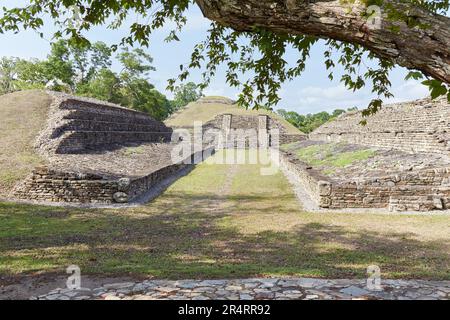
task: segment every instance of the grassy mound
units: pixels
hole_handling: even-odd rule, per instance
[[[241,108],[234,104],[232,104],[230,99],[223,97],[206,97],[196,102],[190,104],[165,121],[166,125],[173,127],[193,127],[195,121],[207,122],[222,114],[245,115],[251,115],[266,114],[282,123],[290,134],[301,134],[301,131],[285,120],[277,114],[266,110],[249,110]],[[214,102],[204,103],[205,100]]]
[[[33,146],[36,138],[45,125],[49,106],[51,102],[51,97],[42,91],[34,90],[29,91],[24,91],[0,96],[0,126],[1,130],[0,141],[0,197],[4,197],[8,192],[16,183],[24,178],[34,167],[42,162],[42,159],[36,154]]]

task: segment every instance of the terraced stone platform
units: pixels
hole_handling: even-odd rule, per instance
[[[233,100],[222,97],[204,97],[195,102],[190,104],[184,108],[172,115],[165,123],[174,128],[193,129],[196,123],[202,125],[205,133],[212,130],[222,133],[222,141],[217,141],[219,148],[231,148],[266,147],[268,146],[277,147],[281,144],[290,143],[305,140],[307,136],[291,124],[277,114],[267,110],[249,110],[237,106]],[[206,141],[210,137],[205,137]]]
[[[66,154],[71,153],[86,153],[86,151],[112,147],[114,145],[137,142],[171,142],[172,130],[162,123],[151,118],[147,114],[93,99],[74,97],[59,93],[51,92],[53,102],[50,107],[49,118],[47,127],[40,136],[37,143],[39,149],[48,153]]]
[[[404,103],[393,104],[385,106],[376,114],[365,119],[359,111],[346,113],[334,120],[320,127],[309,135],[309,139],[333,142],[345,142],[390,149],[394,149],[412,153],[434,153],[438,152],[450,154],[450,107],[446,97],[442,97],[434,101],[428,98]],[[361,125],[361,120],[366,120],[366,125]]]
[[[11,193],[11,197],[15,199],[37,202],[100,204],[129,203],[166,178],[193,164],[203,158],[203,150],[194,152],[176,161],[172,159],[172,151],[177,144],[171,142],[173,130],[143,113],[104,102],[91,99],[74,97],[59,93],[50,92],[53,101],[50,107],[47,126],[41,133],[36,142],[36,148],[45,160],[44,164],[38,167],[23,181],[17,185]]]
[[[282,164],[288,171],[296,176],[312,199],[322,208],[338,209],[353,208],[385,208],[391,211],[426,211],[450,209],[450,138],[449,134],[450,124],[450,106],[445,99],[434,101],[425,99],[412,102],[387,106],[374,116],[364,119],[360,111],[345,114],[319,128],[309,135],[309,140],[287,146],[282,154]],[[367,125],[362,125],[361,120],[367,120]]]

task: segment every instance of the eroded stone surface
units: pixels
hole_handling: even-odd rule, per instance
[[[282,156],[282,164],[285,170],[295,176],[318,207],[329,209],[367,208],[386,209],[393,211],[414,211],[425,212],[450,209],[450,137],[448,133],[449,119],[449,105],[446,98],[434,100],[426,99],[385,106],[376,114],[366,119],[363,118],[361,112],[348,112],[324,124],[309,135],[309,140],[290,145]],[[319,145],[314,159],[297,157],[298,150],[313,145]],[[354,161],[348,164],[336,162],[334,166],[322,159],[334,157]],[[371,152],[368,158],[359,159],[353,154],[362,150]],[[368,121],[366,126],[361,125],[361,120]]]

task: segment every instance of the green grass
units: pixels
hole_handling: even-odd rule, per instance
[[[235,166],[204,163],[175,183],[161,196],[145,206],[126,209],[76,209],[0,203],[0,275],[22,275],[34,273],[65,273],[65,268],[73,264],[80,265],[83,274],[124,275],[177,279],[184,278],[231,278],[291,275],[313,277],[346,278],[364,278],[366,267],[372,264],[380,265],[383,278],[407,278],[450,279],[450,221],[449,216],[361,214],[332,214],[308,213],[301,209],[287,181],[280,172],[270,176],[260,176],[261,165],[243,165]]]
[[[314,145],[298,150],[297,154],[300,159],[313,166],[319,166],[331,168],[340,168],[348,166],[355,162],[360,161],[366,160],[374,156],[377,153],[371,149],[366,149],[349,152],[341,152],[337,150],[338,145],[332,144],[323,144],[321,145]]]
[[[284,144],[280,146],[280,149],[283,151],[288,151],[293,148],[299,143],[297,142],[291,142],[293,143]]]
[[[266,114],[282,123],[289,134],[301,134],[303,133],[276,113],[265,110],[249,110],[241,108],[236,105],[231,105],[223,103],[200,103],[196,102],[188,105],[187,107],[165,121],[166,125],[176,127],[193,127],[196,120],[204,123],[214,119],[217,116],[221,114],[250,115]],[[219,99],[224,97],[210,97],[208,98]]]
[[[4,95],[0,97],[0,127],[2,131],[0,138],[0,196],[6,196],[9,190],[19,181],[28,175],[34,167],[42,163],[43,160],[36,154],[33,146],[37,135],[45,126],[48,110],[51,99],[45,92],[37,90],[31,90]]]

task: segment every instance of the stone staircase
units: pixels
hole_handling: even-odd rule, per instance
[[[363,119],[360,112],[347,113],[322,126],[309,135],[312,140],[333,141],[342,141],[384,148],[391,148],[413,153],[420,152],[430,153],[439,152],[450,153],[450,109],[446,98],[433,101],[426,99],[420,100],[410,103],[397,104],[383,107],[376,115],[366,118],[368,124],[364,126],[359,123]]]
[[[79,98],[69,98],[55,94],[55,101],[52,105],[50,122],[48,128],[40,138],[38,144],[43,149],[60,154],[69,153],[83,153],[92,149],[99,149],[108,148],[127,143],[171,142],[172,130],[160,122],[153,119],[144,113],[89,99]]]
[[[214,149],[204,149],[184,155],[185,159],[173,160],[170,154],[175,145],[171,143],[173,130],[162,123],[143,113],[104,102],[91,99],[75,97],[60,93],[49,92],[53,98],[46,127],[37,139],[36,146],[47,162],[34,170],[29,176],[11,191],[11,198],[35,202],[48,202],[84,204],[122,204],[134,201],[166,179],[186,168],[195,165],[196,161],[213,153]],[[123,148],[130,148],[130,143],[140,151],[135,154],[129,154]]]

